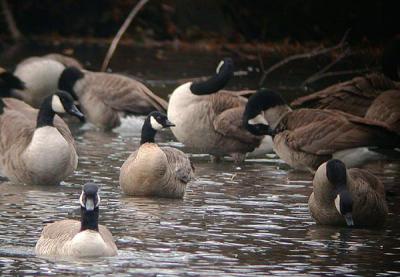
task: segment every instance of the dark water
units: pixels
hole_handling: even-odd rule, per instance
[[[0,275],[83,275],[100,276],[106,274],[117,276],[139,275],[154,276],[170,276],[174,275],[193,276],[247,276],[284,275],[303,276],[314,275],[383,276],[400,276],[400,218],[399,213],[400,187],[400,162],[382,163],[374,168],[390,191],[388,198],[391,213],[385,227],[377,230],[338,228],[316,226],[308,212],[307,202],[312,189],[312,176],[306,173],[294,172],[273,154],[262,159],[251,160],[240,166],[227,162],[216,164],[209,163],[206,155],[193,155],[197,179],[189,185],[184,200],[176,200],[149,198],[132,198],[122,195],[118,185],[119,168],[132,151],[139,146],[141,120],[129,119],[118,132],[104,133],[78,126],[73,126],[80,157],[78,171],[58,187],[38,187],[15,185],[6,182],[0,183]],[[100,185],[102,201],[100,221],[109,228],[115,237],[119,252],[117,257],[77,260],[48,260],[34,256],[33,248],[44,225],[48,222],[69,218],[77,218],[78,199],[82,183],[93,181]],[[172,65],[183,65],[186,58],[190,57],[191,63],[200,67],[189,71],[191,76],[204,75],[217,60],[217,56],[207,55],[203,58],[198,54],[182,56],[174,52],[176,63],[170,63],[171,70],[165,72],[170,79],[185,78],[185,73]],[[119,69],[134,75],[145,75],[152,70],[149,79],[162,79],[163,71],[150,59],[151,66],[145,68],[144,61],[136,65],[128,58],[124,64],[122,59],[116,61],[121,64]],[[171,133],[166,132],[159,135],[157,139],[163,145],[170,145],[184,149],[181,144],[175,142]],[[258,77],[254,74],[236,82],[236,86],[250,86]],[[165,96],[170,88],[161,86],[152,88]]]

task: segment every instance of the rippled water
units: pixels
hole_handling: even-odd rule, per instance
[[[382,163],[374,168],[390,190],[388,197],[390,212],[389,220],[384,228],[376,230],[337,228],[316,226],[308,212],[307,201],[312,189],[312,175],[293,171],[275,156],[271,155],[261,159],[250,160],[239,166],[229,162],[210,164],[206,155],[192,155],[196,169],[196,180],[188,186],[184,200],[125,197],[118,187],[119,168],[132,151],[139,146],[141,120],[131,120],[125,122],[118,132],[104,133],[88,128],[73,126],[72,130],[75,136],[80,156],[78,171],[58,187],[21,186],[4,182],[0,184],[0,275],[96,275],[111,274],[121,276],[134,274],[152,276],[167,276],[171,275],[204,276],[223,275],[227,276],[300,275],[396,276],[400,275],[400,207],[398,203],[400,199],[400,162]],[[102,198],[100,222],[108,227],[115,237],[119,252],[117,257],[76,260],[49,260],[33,255],[33,248],[44,225],[48,222],[68,218],[78,218],[78,199],[82,184],[87,181],[94,181],[100,185]],[[171,133],[165,132],[158,135],[157,140],[163,145],[171,145],[185,150],[182,145],[174,141]]]

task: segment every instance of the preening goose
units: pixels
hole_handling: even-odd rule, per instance
[[[364,116],[374,99],[387,90],[397,90],[400,94],[400,38],[396,38],[387,45],[383,53],[382,60],[382,70],[383,74],[379,73],[374,73],[363,76],[356,77],[352,80],[336,84],[309,95],[303,96],[293,101],[290,106],[294,107],[328,109],[336,109],[362,117]]]
[[[186,154],[179,150],[171,147],[160,147],[154,143],[154,138],[157,131],[174,125],[168,120],[167,116],[159,112],[153,112],[148,115],[143,125],[141,136],[141,144],[140,148],[131,154],[121,167],[119,181],[123,192],[129,195],[138,196],[152,196],[174,198],[182,198],[185,193],[187,183],[193,179],[194,177],[192,164]]]
[[[57,184],[68,176],[73,173],[77,166],[78,159],[72,135],[68,127],[62,119],[54,114],[59,113],[68,113],[83,119],[83,116],[73,103],[72,97],[68,94],[64,92],[58,92],[44,99],[39,111],[21,101],[10,98],[4,98],[0,99],[0,168],[2,173],[14,183],[22,183],[36,185],[50,185]]]
[[[125,76],[117,74],[98,72],[81,71],[74,67],[68,67],[63,72],[60,78],[59,84],[59,88],[69,92],[74,98],[78,100],[83,111],[88,121],[100,128],[106,130],[112,129],[120,125],[120,116],[132,114],[135,115],[146,115],[153,111],[165,111],[167,107],[167,102],[153,93],[145,86],[141,83],[135,80]]]
[[[313,192],[309,199],[309,207],[311,215],[318,224],[331,225],[365,226],[374,227],[379,227],[384,223],[388,213],[388,209],[385,197],[385,192],[384,187],[377,177],[365,170],[355,168],[347,170],[343,162],[339,160],[334,159],[326,162],[321,165],[316,172],[313,182]]]
[[[251,96],[248,102],[248,106],[252,106],[254,111],[265,116],[266,120],[269,124],[270,130],[264,129],[265,133],[273,135],[274,149],[279,157],[292,167],[298,169],[315,171],[319,165],[333,157],[341,157],[348,167],[360,165],[372,158],[366,147],[395,148],[400,142],[399,136],[384,123],[359,117],[336,110],[301,109],[297,110],[292,110],[278,93],[264,89]],[[259,134],[261,132],[253,132]]]
[[[52,223],[45,226],[35,247],[35,253],[41,256],[64,257],[89,257],[112,256],[117,255],[117,248],[112,235],[106,227],[98,224],[100,199],[97,184],[87,183],[83,187],[79,200],[81,208],[81,217],[80,221],[74,220],[64,220]]]
[[[232,92],[228,92],[220,91],[227,83],[233,75],[233,61],[228,58],[219,63],[216,74],[209,79],[203,82],[189,82],[182,85],[175,89],[170,98],[168,109],[168,117],[176,126],[171,128],[173,133],[178,140],[194,151],[202,153],[208,153],[214,156],[218,160],[225,155],[231,155],[236,162],[243,161],[247,153],[253,151],[260,146],[264,136],[256,136],[247,131],[243,123],[244,112],[247,101],[247,99]],[[262,116],[252,119],[251,123],[255,124],[257,120],[261,120],[266,123]],[[271,144],[266,147],[265,152],[271,151]]]

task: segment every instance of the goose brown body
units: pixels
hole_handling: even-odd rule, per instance
[[[347,182],[346,186],[352,198],[353,204],[352,215],[355,226],[360,226],[379,227],[384,223],[388,213],[388,209],[385,197],[385,192],[384,187],[377,177],[365,170],[354,168],[347,170]],[[346,222],[343,216],[340,214],[335,206],[335,189],[334,185],[330,183],[326,176],[326,162],[318,168],[313,181],[313,192],[310,197],[308,202],[311,215],[318,224],[329,225],[340,225],[345,226]]]

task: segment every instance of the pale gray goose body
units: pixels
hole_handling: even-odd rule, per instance
[[[127,115],[146,115],[152,111],[165,111],[167,107],[167,102],[153,93],[143,84],[131,78],[118,74],[97,72],[81,71],[74,67],[67,67],[60,78],[59,88],[69,92],[74,98],[78,100],[81,108],[85,114],[87,120],[99,128],[106,130],[112,129],[120,125],[120,117]]]
[[[256,136],[250,133],[244,126],[244,115],[247,99],[233,92],[227,91],[219,91],[224,87],[231,77],[233,73],[233,63],[231,59],[224,59],[217,68],[217,73],[209,79],[203,82],[191,83],[193,82],[186,83],[175,89],[170,98],[168,109],[168,118],[176,125],[171,129],[177,139],[195,152],[206,153],[210,154],[219,159],[225,155],[231,155],[236,162],[243,161],[247,153],[254,151],[261,143],[265,136]],[[265,152],[270,152],[272,147],[268,145]],[[264,119],[261,116],[254,121]]]
[[[77,166],[78,158],[73,137],[68,127],[62,119],[54,114],[57,113],[69,113],[83,119],[83,116],[74,105],[72,97],[66,93],[58,92],[55,94],[47,97],[43,102],[40,110],[36,110],[25,103],[16,99],[8,98],[4,98],[0,99],[0,167],[2,174],[15,183],[22,183],[34,185],[52,185],[57,184],[68,176],[73,173]]]

